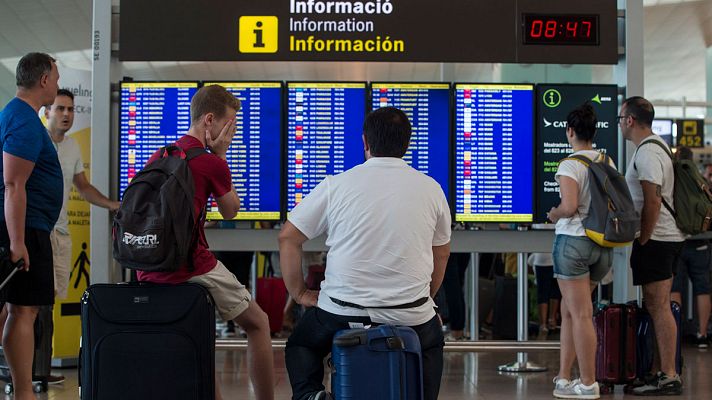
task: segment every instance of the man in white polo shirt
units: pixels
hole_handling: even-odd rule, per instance
[[[444,342],[440,321],[435,314],[432,299],[442,282],[450,250],[450,210],[443,191],[437,182],[407,165],[402,159],[410,143],[411,126],[406,115],[396,108],[386,107],[372,112],[365,119],[363,133],[366,162],[339,175],[327,177],[292,211],[280,235],[280,261],[286,285],[292,297],[300,304],[310,307],[292,333],[286,347],[286,363],[295,400],[318,400],[332,398],[323,387],[323,359],[331,350],[333,335],[339,330],[349,328],[349,323],[387,323],[411,326],[420,338],[423,355],[425,399],[437,399],[443,365],[442,353]],[[323,234],[327,234],[328,251],[326,277],[319,291],[306,290],[301,270],[302,243]]]

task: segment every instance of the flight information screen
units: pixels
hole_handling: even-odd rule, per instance
[[[291,211],[310,191],[328,175],[334,175],[345,171],[363,162],[364,156],[362,137],[362,127],[366,112],[366,83],[316,83],[288,82],[287,87],[288,96],[287,109],[287,152],[286,157],[287,169],[287,212]]]
[[[651,128],[652,132],[660,136],[668,145],[672,146],[674,141],[674,128],[676,128],[674,121],[670,119],[654,119]]]
[[[533,100],[533,85],[482,84],[455,84],[455,220],[465,222],[531,222],[533,218],[533,165],[534,143],[533,120],[534,107]]]
[[[143,168],[152,154],[159,148],[173,143],[190,129],[190,102],[198,87],[198,82],[122,82],[120,97],[120,118],[119,140],[120,144],[119,167],[119,196],[122,197],[124,191],[137,172]]]
[[[619,137],[617,120],[618,110],[617,96],[618,88],[614,85],[562,84],[541,84],[536,87],[535,99],[537,106],[536,126],[537,132],[535,166],[535,192],[536,204],[534,222],[549,223],[547,215],[551,208],[559,205],[561,201],[559,184],[555,177],[561,160],[571,154],[573,150],[567,139],[567,117],[570,112],[583,104],[588,104],[593,107],[598,121],[593,142],[594,149],[604,152],[616,163],[618,152],[618,141]]]
[[[235,188],[241,200],[240,210],[235,218],[237,220],[279,220],[281,216],[281,131],[282,109],[282,84],[278,82],[205,82],[205,86],[218,84],[224,87],[241,101],[241,107],[236,116],[236,134],[227,153],[227,159]],[[207,211],[207,219],[217,220],[222,219],[214,199],[210,199]]]
[[[384,107],[395,107],[401,109],[408,117],[412,126],[411,142],[404,159],[411,166],[436,180],[441,186],[445,194],[449,199],[450,191],[449,185],[450,157],[450,85],[446,83],[371,83],[371,94],[372,110]]]

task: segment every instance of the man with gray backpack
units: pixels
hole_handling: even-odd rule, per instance
[[[653,321],[660,358],[659,372],[644,385],[633,390],[635,395],[682,395],[682,382],[676,370],[675,358],[676,354],[677,329],[670,305],[672,280],[685,237],[676,222],[675,211],[681,212],[684,207],[675,207],[676,175],[670,150],[662,139],[651,131],[655,110],[649,101],[641,97],[631,97],[624,101],[618,117],[622,136],[637,146],[632,159],[632,166],[627,170],[626,177],[636,209],[641,213],[641,234],[634,242],[630,261],[634,285],[641,285],[646,307]]]

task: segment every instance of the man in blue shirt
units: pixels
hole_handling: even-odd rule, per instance
[[[43,106],[52,104],[57,93],[59,75],[54,58],[42,53],[29,53],[20,60],[16,68],[17,91],[16,96],[0,113],[0,143],[3,153],[3,159],[0,170],[4,179],[0,191],[0,246],[10,249],[10,257],[13,262],[24,260],[24,270],[14,276],[5,289],[8,312],[2,343],[13,380],[15,400],[30,400],[35,398],[32,389],[32,369],[34,350],[34,322],[40,306],[54,304],[54,285],[52,252],[50,234],[58,218],[62,205],[63,187],[62,174],[56,150],[38,116],[39,109]]]

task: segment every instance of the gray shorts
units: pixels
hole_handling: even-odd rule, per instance
[[[554,266],[554,277],[558,279],[568,280],[581,279],[589,277],[592,283],[597,283],[607,274],[612,265],[613,253],[612,248],[601,247],[586,237],[563,235],[556,235],[552,254]]]

